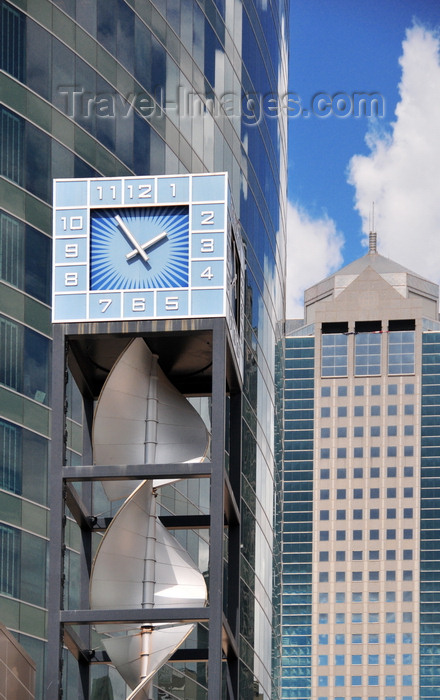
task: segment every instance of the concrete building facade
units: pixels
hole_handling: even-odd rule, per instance
[[[283,524],[283,698],[311,698],[315,700],[414,700],[439,694],[438,665],[440,569],[436,519],[439,507],[437,481],[439,448],[438,421],[439,402],[438,366],[439,360],[438,286],[378,254],[372,234],[369,253],[305,292],[305,321],[288,324],[286,343],[285,452],[285,506]]]

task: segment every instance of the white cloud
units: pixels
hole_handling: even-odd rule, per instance
[[[337,231],[333,220],[324,216],[319,219],[312,219],[305,210],[289,202],[287,221],[287,289],[286,312],[287,318],[303,318],[303,298],[304,290],[330,274],[341,266],[342,262],[341,248],[344,242],[342,235]]]
[[[440,35],[418,25],[408,30],[403,45],[403,54],[400,60],[402,75],[399,86],[400,98],[389,135],[373,129],[367,134],[367,143],[371,151],[369,156],[356,155],[351,159],[349,181],[356,188],[355,199],[357,208],[363,220],[363,232],[368,235],[370,214],[373,201],[375,209],[375,228],[378,234],[378,248],[381,253],[434,281],[440,281],[440,68],[439,58]]]

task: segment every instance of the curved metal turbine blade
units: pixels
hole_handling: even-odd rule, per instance
[[[153,629],[146,628],[135,634],[123,637],[115,637],[104,642],[104,646],[123,679],[133,691],[126,700],[143,700],[150,697],[146,687],[154,674],[172,655],[194,628],[192,624],[166,626]]]
[[[205,605],[207,596],[205,580],[188,553],[157,519],[155,513],[155,499],[151,481],[144,481],[121,507],[112,521],[100,543],[92,567],[90,589],[90,604],[92,609],[133,609],[159,607],[197,607]],[[100,625],[99,631],[108,632],[121,629],[120,625],[116,626]]]
[[[151,609],[155,607],[198,607],[206,604],[207,592],[204,578],[187,552],[162,525],[156,515],[154,488],[174,480],[104,482],[103,486],[110,500],[127,499],[117,512],[102,538],[94,559],[90,580],[90,609]],[[94,417],[93,440],[94,463],[111,465],[169,463],[179,463],[204,460],[208,450],[210,437],[203,420],[187,400],[172,385],[157,364],[157,357],[152,354],[143,340],[139,338],[132,341],[116,362],[101,391]],[[103,642],[115,666],[132,690],[128,700],[148,700],[150,679],[194,628],[193,624],[135,624],[97,625],[96,630],[105,635]]]
[[[153,355],[142,338],[135,338],[115,363],[102,389],[95,411],[93,429],[93,444],[94,464],[113,465],[157,463],[180,463],[203,460],[206,456],[209,446],[210,437],[202,418],[188,401],[171,383],[157,364],[157,357]],[[125,499],[140,482],[105,482],[103,486],[110,500]],[[173,480],[155,481],[155,486],[163,485]]]

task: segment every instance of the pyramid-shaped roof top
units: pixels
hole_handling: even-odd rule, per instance
[[[372,269],[405,298],[412,294],[422,295],[432,300],[438,299],[438,285],[426,279],[417,273],[410,270],[392,260],[377,253],[375,249],[371,250],[368,253],[345,266],[320,282],[307,289],[305,293],[305,302],[306,306],[330,296],[336,297],[343,291],[360,275],[368,268]]]

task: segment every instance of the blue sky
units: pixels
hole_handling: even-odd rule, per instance
[[[439,55],[440,3],[435,0],[325,0],[292,0],[290,39],[290,90],[298,95],[308,115],[289,116],[289,168],[290,240],[288,267],[295,249],[299,266],[309,268],[309,276],[290,284],[290,297],[298,294],[298,284],[307,286],[367,252],[362,243],[366,233],[371,202],[375,200],[375,219],[380,251],[409,267],[414,258],[409,244],[404,252],[391,233],[399,222],[394,211],[403,209],[403,222],[419,221],[418,209],[440,203],[439,186],[426,179],[419,198],[413,197],[414,185],[410,180],[426,161],[429,172],[435,173],[434,155],[440,147],[440,78]],[[384,115],[376,118],[350,115],[342,117],[334,113],[324,117],[312,112],[313,97],[320,93],[328,95],[330,100],[335,94],[378,93],[383,99]],[[440,217],[429,224],[435,230],[440,242]],[[412,234],[400,223],[400,236],[409,239]],[[317,235],[315,242],[320,254],[310,243],[312,233]],[[292,233],[292,226],[298,230],[304,227],[303,235]],[[411,110],[415,103],[421,111],[421,116]],[[355,155],[364,157],[350,162]],[[306,249],[312,254],[312,263]]]

